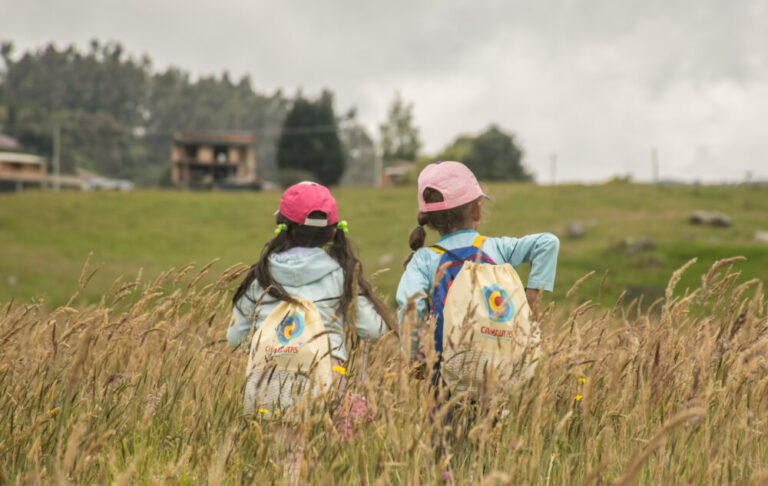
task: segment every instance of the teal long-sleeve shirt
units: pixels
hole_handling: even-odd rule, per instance
[[[283,252],[270,255],[269,265],[273,278],[282,285],[289,294],[298,296],[314,302],[326,329],[332,332],[328,335],[333,357],[346,362],[347,357],[343,324],[337,315],[336,307],[344,287],[344,274],[338,263],[321,248],[305,248],[297,247]],[[265,290],[254,280],[243,297],[235,305],[232,312],[231,324],[227,331],[227,338],[231,346],[238,346],[244,343],[252,329],[258,330],[271,311],[279,304],[276,300],[268,296],[262,300],[260,306],[255,306]],[[360,338],[373,342],[383,335],[386,330],[386,324],[376,311],[369,299],[359,295],[355,303],[356,332]]]
[[[509,237],[487,238],[483,245],[483,251],[497,264],[509,263],[515,268],[522,264],[532,264],[526,287],[533,289],[553,290],[559,246],[559,239],[551,233],[538,233],[519,238]],[[442,255],[428,248],[420,248],[413,256],[400,280],[396,295],[399,319],[404,309],[410,299],[416,299],[419,316],[424,317],[428,314],[427,298],[434,284],[434,279]],[[472,230],[461,230],[442,237],[436,244],[449,250],[462,247],[471,246],[479,232]]]

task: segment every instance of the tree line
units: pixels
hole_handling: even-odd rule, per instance
[[[258,176],[266,180],[288,182],[309,178],[331,185],[340,183],[363,185],[376,183],[378,168],[403,160],[424,163],[434,158],[421,156],[422,142],[413,118],[413,106],[396,94],[385,120],[379,127],[379,144],[357,120],[354,108],[340,115],[335,112],[333,92],[325,89],[319,97],[287,96],[280,90],[268,94],[255,90],[249,75],[233,81],[227,73],[196,78],[176,66],[155,72],[150,57],[129,55],[119,42],[103,43],[93,40],[85,51],[72,46],[58,48],[53,44],[17,55],[12,42],[2,42],[0,76],[0,130],[18,139],[26,149],[42,155],[51,155],[54,126],[61,129],[61,172],[72,173],[77,167],[108,176],[130,179],[144,186],[169,182],[169,155],[174,133],[182,131],[241,131],[259,134],[257,148]],[[522,153],[512,137],[494,125],[480,135],[460,137],[441,154],[467,163],[481,179],[531,179],[521,166]]]

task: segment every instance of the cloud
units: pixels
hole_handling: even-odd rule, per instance
[[[491,0],[472,2],[445,0],[441,2],[351,2],[344,0],[263,2],[182,0],[129,2],[84,0],[53,2],[29,0],[7,6],[0,30],[26,49],[51,41],[84,45],[92,38],[120,40],[130,51],[150,54],[158,69],[173,64],[202,75],[228,70],[236,77],[249,72],[256,89],[315,92],[326,86],[336,92],[339,111],[355,104],[360,118],[374,135],[396,90],[415,104],[415,114],[429,151],[437,151],[460,133],[480,131],[493,121],[514,132],[527,151],[526,163],[548,181],[550,154],[558,153],[558,180],[599,180],[618,173],[633,173],[637,178],[650,179],[650,148],[658,146],[663,176],[706,179],[740,178],[748,170],[768,179],[768,146],[760,127],[768,107],[768,4],[764,2],[703,0],[662,1],[554,0],[538,2]]]

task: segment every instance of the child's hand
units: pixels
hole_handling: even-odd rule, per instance
[[[540,289],[535,289],[527,288],[525,291],[527,300],[531,311],[531,316],[532,320],[537,321],[538,319],[538,305],[541,298],[542,292]]]

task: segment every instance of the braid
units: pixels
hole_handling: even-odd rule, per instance
[[[417,221],[418,225],[412,230],[409,236],[409,246],[412,251],[404,263],[404,267],[406,267],[417,250],[423,247],[426,237],[426,233],[424,229],[424,226],[430,223],[429,218],[429,213],[419,212],[417,216]]]

